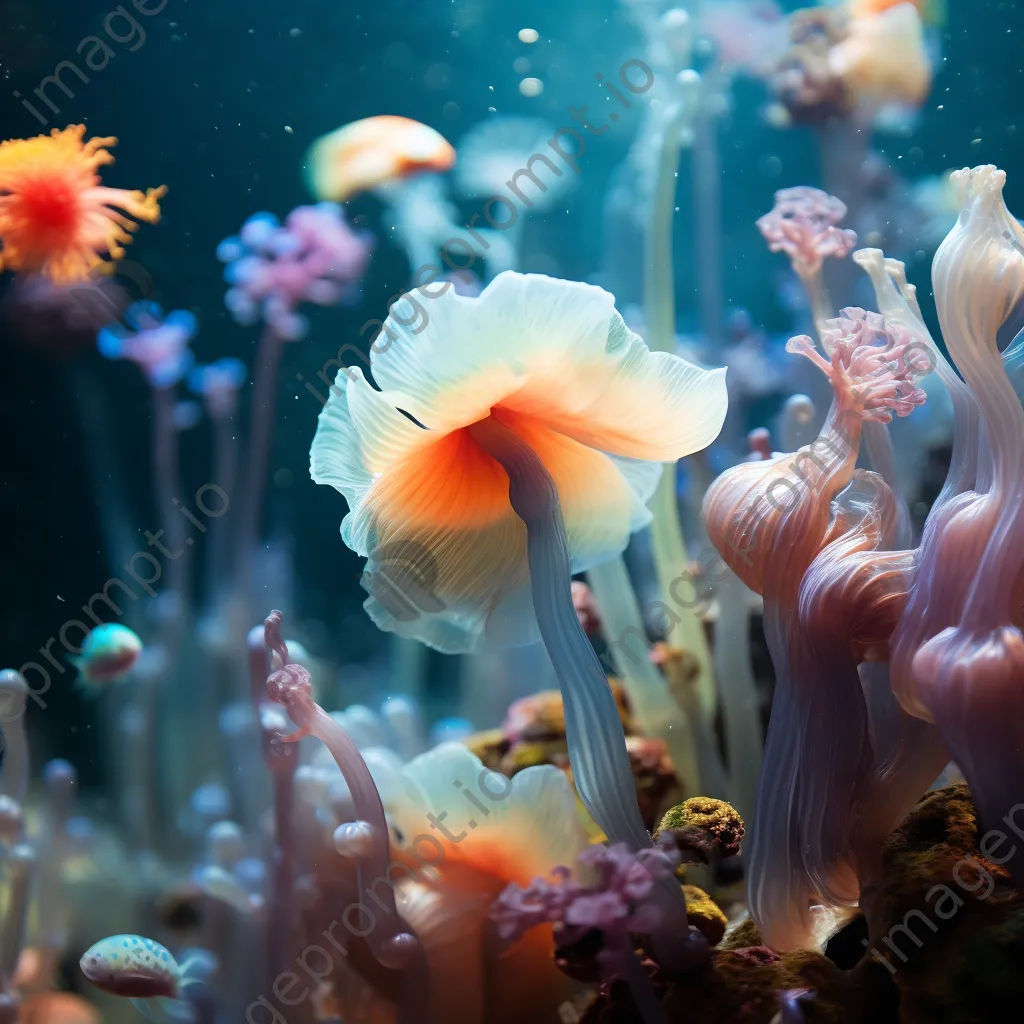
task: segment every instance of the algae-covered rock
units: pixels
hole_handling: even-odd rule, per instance
[[[869,955],[887,971],[900,992],[902,1024],[986,1024],[1004,1019],[1012,1007],[1016,1018],[1024,1001],[1024,900],[1014,885],[1005,863],[1021,840],[1008,823],[990,832],[980,828],[967,786],[954,785],[929,793],[884,844],[878,881],[865,887],[861,903],[869,928]]]
[[[809,990],[805,1013],[809,1024],[847,1024],[857,1018],[849,1016],[852,1005],[847,977],[822,955],[807,950],[779,956],[763,946],[729,950],[714,949],[705,967],[684,974],[669,975],[648,962],[644,963],[660,1000],[666,1024],[770,1024],[779,1009],[778,995],[795,987]],[[583,1015],[581,1024],[641,1024],[642,1019],[635,1008],[627,984],[617,982],[603,987]]]

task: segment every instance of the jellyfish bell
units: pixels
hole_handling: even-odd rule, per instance
[[[358,193],[426,171],[444,172],[451,168],[455,161],[455,150],[440,133],[426,125],[408,118],[391,115],[378,115],[353,122],[316,140],[307,153],[305,168],[307,183],[312,193],[321,200],[341,202]]]

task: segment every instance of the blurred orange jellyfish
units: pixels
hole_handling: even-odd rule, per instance
[[[97,169],[115,160],[108,150],[118,142],[113,137],[84,140],[86,127],[78,125],[33,138],[0,143],[0,269],[42,274],[59,286],[87,279],[91,271],[106,259],[121,259],[138,221],[157,223],[160,215],[158,202],[166,192],[165,185],[145,192],[103,187]]]
[[[877,0],[870,4],[854,5],[846,37],[830,50],[829,59],[830,70],[843,81],[861,106],[874,110],[892,102],[917,107],[924,101],[931,86],[932,70],[920,11],[914,3],[904,2],[889,4]]]
[[[455,150],[447,140],[435,130],[417,121],[395,115],[379,115],[355,121],[318,139],[309,149],[306,160],[307,182],[317,199],[341,202],[358,193],[425,171],[443,172],[451,168],[455,160]]]

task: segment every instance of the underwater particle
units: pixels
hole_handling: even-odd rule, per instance
[[[90,631],[83,644],[79,655],[69,655],[69,659],[79,670],[79,683],[82,687],[95,689],[123,678],[135,665],[143,651],[142,640],[130,629],[120,624],[102,624]]]
[[[293,134],[294,130],[293,129],[290,125],[285,125],[284,127],[284,131],[288,134]]]
[[[97,337],[97,348],[101,355],[110,360],[126,359],[137,364],[153,388],[170,388],[183,379],[193,365],[194,357],[189,346],[198,329],[196,318],[191,312],[183,310],[173,311],[165,316],[160,306],[153,302],[143,301],[132,304],[124,314],[125,325],[117,324],[103,329]]]
[[[712,863],[738,853],[744,834],[744,824],[738,812],[726,802],[708,797],[693,797],[671,809],[665,814],[655,833],[656,840],[666,833],[672,836],[680,850],[690,851],[698,854],[702,860]]]
[[[273,482],[275,486],[281,489],[286,489],[290,487],[294,481],[294,475],[290,469],[286,468],[281,468],[276,471],[273,476]]]
[[[451,101],[447,101],[442,108],[442,116],[449,120],[453,120],[457,118],[461,115],[461,108],[458,103]]]
[[[523,78],[519,85],[519,91],[523,96],[532,98],[540,95],[543,91],[543,83],[540,79],[533,77]]]
[[[167,192],[165,185],[143,192],[103,187],[97,169],[114,161],[109,149],[118,143],[112,136],[84,141],[85,125],[77,125],[29,139],[8,140],[0,144],[0,269],[42,274],[58,285],[87,280],[90,271],[104,262],[122,258],[138,222],[155,223],[160,219],[159,201]]]
[[[513,63],[513,70],[518,74],[523,75],[527,75],[531,69],[531,63],[529,59],[525,57],[518,57]]]
[[[294,27],[288,31],[291,38],[298,38],[303,34],[301,28]]]
[[[520,41],[526,44],[532,44],[538,41],[539,35],[535,29],[529,28],[524,28],[518,31],[518,37]]]
[[[354,121],[316,140],[306,153],[305,172],[308,188],[318,199],[341,202],[358,193],[425,171],[441,172],[450,169],[455,160],[455,150],[435,129],[414,120],[392,115],[381,115]]]

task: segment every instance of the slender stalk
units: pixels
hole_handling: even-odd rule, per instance
[[[415,934],[398,913],[393,885],[384,886],[383,891],[375,883],[382,879],[390,879],[388,871],[391,866],[389,831],[381,798],[369,770],[356,745],[338,723],[313,701],[308,671],[291,663],[281,633],[282,614],[274,610],[265,622],[266,644],[280,656],[283,668],[270,676],[267,682],[271,699],[285,706],[298,731],[285,739],[296,740],[306,735],[314,736],[323,742],[338,765],[349,789],[364,842],[356,858],[357,885],[360,894],[373,893],[374,901],[380,912],[373,915],[373,924],[364,937],[377,961],[383,966],[401,970],[403,979],[399,1018],[401,1024],[410,1024],[423,1019],[423,1008],[429,1004],[429,973],[423,948]]]
[[[153,388],[154,423],[153,444],[154,489],[160,519],[164,535],[163,542],[168,549],[179,554],[168,558],[168,589],[178,596],[182,602],[186,602],[187,568],[188,560],[182,557],[185,550],[185,517],[174,512],[174,503],[179,500],[178,492],[180,487],[178,440],[179,434],[174,422],[174,394],[170,388]],[[167,634],[176,641],[179,629],[169,629]],[[168,655],[173,658],[177,651],[169,648]]]
[[[693,190],[695,225],[698,305],[701,327],[711,351],[717,352],[723,340],[722,322],[723,312],[721,207],[721,172],[716,104],[719,94],[718,84],[719,74],[710,69],[702,77],[702,95],[695,119],[695,138],[692,150]]]
[[[492,416],[468,428],[472,436],[504,469],[509,478],[509,497],[513,509],[526,526],[529,569],[534,608],[543,642],[554,665],[563,700],[569,759],[576,788],[584,805],[612,843],[624,842],[633,852],[653,845],[640,816],[623,728],[607,677],[578,620],[571,598],[571,560],[556,486],[534,450]],[[658,887],[660,922],[652,937],[660,962],[668,969],[683,969],[708,951],[689,938],[684,898],[678,884],[673,877]]]
[[[217,418],[214,422],[214,479],[227,495],[230,501],[235,494],[238,466],[238,447],[235,417],[229,414]],[[227,517],[221,516],[210,527],[210,547],[207,559],[208,568],[206,594],[209,601],[215,608],[219,603],[216,598],[224,591],[230,568],[230,558]]]
[[[631,709],[641,733],[661,740],[665,743],[686,795],[696,795],[704,792],[690,723],[680,713],[679,705],[672,697],[661,674],[651,661],[640,607],[622,557],[618,556],[587,572],[587,579],[593,591],[616,670],[625,687]],[[638,645],[631,642],[634,637],[638,638]]]
[[[30,768],[28,743],[25,729],[24,718],[29,688],[25,679],[16,670],[0,670],[0,722],[2,726],[2,738],[0,744],[3,750],[3,769],[0,773],[0,795],[16,801],[19,805],[23,805],[27,794]]]
[[[758,695],[752,667],[749,635],[748,590],[731,570],[725,569],[726,574],[717,591],[719,613],[715,628],[715,668],[722,694],[722,706],[731,788],[732,802],[746,822],[752,820],[756,799],[764,744]]]
[[[674,116],[668,120],[662,135],[655,186],[647,225],[644,300],[647,340],[652,351],[673,351],[675,326],[672,242],[676,186],[682,140],[693,111],[681,103]],[[660,590],[666,603],[674,608],[671,587],[684,577],[690,561],[680,523],[676,492],[676,468],[675,464],[666,466],[652,502],[653,521],[651,528],[652,545]],[[699,676],[696,684],[702,713],[708,720],[715,713],[716,699],[710,651],[701,621],[688,609],[680,609],[680,642],[699,664]]]
[[[154,417],[153,446],[154,489],[161,526],[161,542],[170,554],[166,556],[167,584],[163,592],[164,601],[161,605],[160,634],[167,669],[147,680],[147,685],[139,689],[138,706],[143,716],[144,745],[140,751],[146,760],[144,783],[147,802],[159,804],[165,798],[173,816],[185,806],[199,772],[200,760],[195,757],[196,737],[192,708],[171,681],[172,673],[182,679],[191,669],[185,662],[188,653],[182,644],[189,621],[189,571],[191,537],[186,539],[186,520],[176,507],[180,502],[179,431],[174,422],[175,398],[173,388],[152,389]],[[157,811],[153,822],[162,822],[165,818]],[[200,741],[198,748],[204,751],[208,746]],[[170,836],[177,840],[178,832],[172,829]],[[171,767],[161,772],[160,764]],[[159,716],[161,727],[155,726]]]
[[[283,349],[283,338],[268,324],[264,329],[259,345],[258,362],[253,386],[249,443],[243,480],[243,491],[238,524],[238,539],[236,569],[237,588],[240,595],[247,602],[250,597],[251,568],[252,556],[258,544],[260,520],[264,496],[271,438],[276,417],[276,382]]]
[[[799,275],[809,301],[815,331],[818,337],[819,343],[821,342],[823,324],[834,317],[833,305],[821,271],[820,270],[815,274]]]

